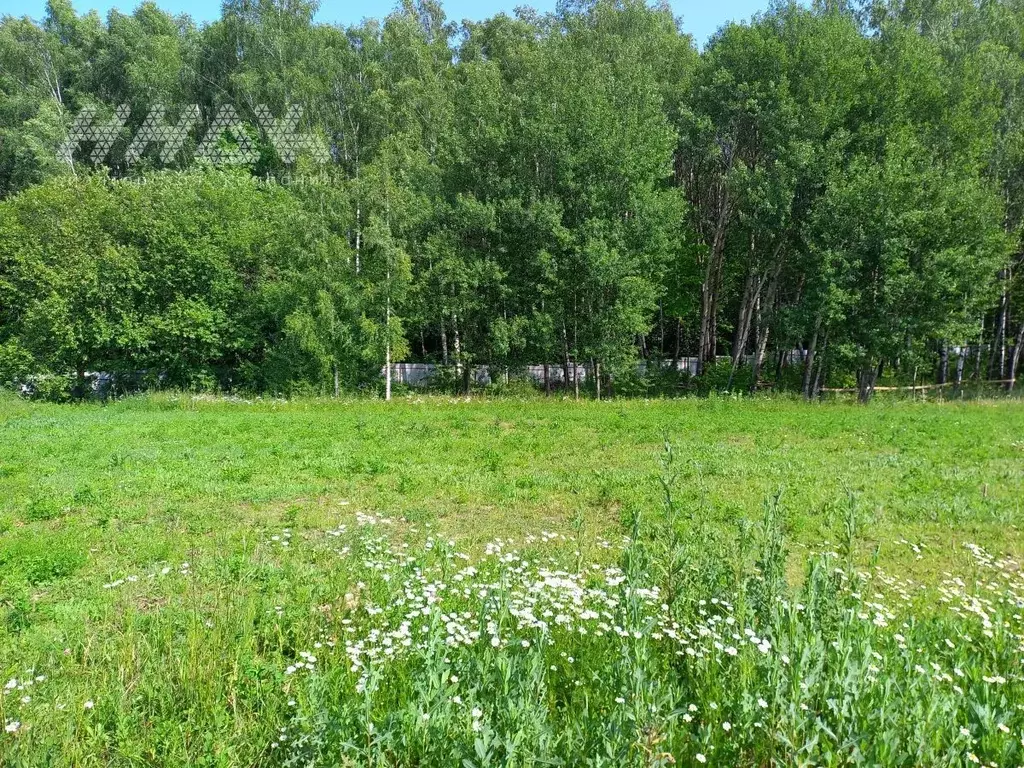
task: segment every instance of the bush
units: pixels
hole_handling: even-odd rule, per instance
[[[713,392],[749,392],[752,382],[752,367],[745,365],[740,366],[736,371],[730,388],[729,383],[732,366],[730,362],[720,361],[705,367],[701,374],[694,378],[693,382],[698,394],[707,395]]]
[[[455,395],[463,393],[464,382],[455,365],[437,365],[424,383],[424,388],[432,392]]]
[[[533,398],[543,391],[543,384],[539,385],[523,371],[513,371],[509,375],[509,380],[506,384],[499,373],[496,378],[492,372],[492,383],[485,390],[487,394],[497,397],[514,398]]]
[[[0,343],[0,383],[14,383],[22,380],[31,373],[33,365],[32,355],[14,340],[10,340],[5,343]]]
[[[72,375],[47,374],[28,377],[21,382],[21,390],[24,396],[34,400],[59,403],[68,402],[73,399],[77,384],[76,377]]]

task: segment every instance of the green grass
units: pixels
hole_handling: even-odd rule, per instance
[[[160,396],[96,406],[53,406],[0,398],[0,675],[17,683],[0,698],[0,722],[19,724],[0,738],[0,765],[337,765],[529,765],[583,753],[593,765],[692,763],[698,752],[720,764],[764,764],[765,760],[841,765],[857,739],[837,731],[890,733],[887,750],[857,746],[864,760],[878,764],[961,764],[970,748],[995,760],[1020,759],[992,718],[1009,723],[1015,709],[988,696],[972,700],[918,679],[911,663],[887,680],[900,691],[853,690],[850,653],[838,664],[828,642],[875,649],[890,629],[862,626],[838,607],[867,599],[857,585],[864,571],[929,643],[966,629],[943,612],[991,577],[1002,600],[1015,601],[1024,479],[1024,404],[1014,402],[811,404],[781,399],[578,402],[544,399],[255,402]],[[402,622],[401,596],[450,577],[469,561],[480,565],[465,583],[494,584],[497,603],[456,594],[450,605],[515,636],[525,631],[507,604],[537,594],[566,610],[568,584],[530,591],[541,567],[614,597],[616,620],[640,634],[627,653],[610,639],[540,632],[527,650],[484,647],[444,661],[444,626],[427,626],[416,652],[366,677],[339,652],[346,638]],[[734,673],[708,657],[667,656],[647,646],[656,626],[696,627],[708,619],[698,600],[728,599],[737,624],[805,653],[803,674],[833,681],[832,699],[794,693],[779,664],[742,645]],[[956,663],[994,673],[1013,682],[1020,669],[1016,628],[998,645]],[[917,736],[960,720],[973,705],[975,745],[954,732],[912,752]],[[808,730],[798,705],[824,708],[845,696],[862,702],[846,711],[818,713],[830,736]],[[781,595],[833,605],[809,623],[777,603]],[[301,652],[322,654],[315,673],[287,674]],[[819,554],[838,551],[844,581],[833,585]],[[748,733],[724,736],[712,699]],[[977,545],[1013,560],[992,565],[963,545]],[[763,696],[777,722],[768,734],[755,699]],[[638,584],[661,588],[658,597],[632,605]],[[602,582],[598,568],[621,567],[625,584]],[[703,703],[699,719],[683,721],[682,700]],[[967,579],[944,603],[949,571]],[[910,714],[871,720],[899,700]],[[440,679],[458,667],[467,692]],[[620,697],[633,714],[610,717]],[[480,705],[461,709],[450,702],[455,695]],[[662,480],[668,480],[674,503],[666,507]],[[513,560],[498,562],[496,538]],[[664,468],[665,442],[672,444],[672,465]],[[420,572],[404,560],[414,552]]]
[[[799,402],[713,400],[593,402],[466,402],[436,398],[412,402],[316,402],[239,404],[183,398],[126,401],[107,407],[55,407],[6,401],[0,423],[0,519],[5,530],[23,537],[70,529],[93,549],[88,570],[95,574],[182,555],[218,536],[237,538],[289,522],[315,526],[334,519],[341,499],[358,509],[406,517],[478,545],[499,532],[515,536],[546,526],[564,532],[574,514],[581,511],[594,529],[619,531],[625,514],[660,505],[659,458],[667,438],[680,458],[679,502],[690,505],[704,497],[727,517],[757,515],[765,498],[781,490],[788,528],[795,540],[814,546],[835,537],[852,493],[884,551],[892,550],[892,536],[920,539],[948,548],[963,539],[1019,553],[1019,524],[1024,493],[1024,404],[900,404],[808,406]]]

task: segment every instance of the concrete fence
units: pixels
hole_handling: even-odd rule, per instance
[[[427,385],[445,366],[427,363],[397,363],[392,365],[392,382],[415,386]],[[504,367],[478,365],[471,368],[471,380],[478,385],[488,385],[502,376]],[[531,365],[526,367],[510,368],[510,375],[517,376],[523,375],[539,384],[544,385],[544,365]],[[695,357],[682,357],[675,365],[675,369],[680,372],[687,372],[694,377],[697,373],[699,360]],[[548,379],[553,386],[564,385],[565,372],[562,364],[549,364],[548,369]],[[641,361],[637,366],[638,374],[645,375],[649,366],[660,366],[664,370],[672,370],[673,360],[661,361]],[[581,384],[588,380],[588,366],[576,363],[575,374]],[[731,363],[731,357],[719,356],[718,363]],[[746,356],[743,361],[743,365],[751,365],[753,356]],[[803,353],[798,350],[793,353],[795,358],[801,358]],[[381,376],[385,376],[385,370],[382,366]],[[448,365],[450,371],[456,368],[452,365]]]

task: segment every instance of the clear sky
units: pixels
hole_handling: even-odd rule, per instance
[[[701,46],[722,24],[732,20],[744,20],[767,7],[769,0],[670,0],[676,15],[682,16],[685,28]],[[392,10],[395,4],[394,0],[322,0],[318,20],[322,22],[347,24],[357,22],[366,17],[382,17]],[[467,18],[476,20],[489,17],[500,11],[510,12],[518,5],[530,5],[542,11],[553,10],[556,0],[450,0],[442,1],[448,17],[455,20]],[[219,16],[220,3],[215,0],[157,0],[158,6],[172,13],[187,13],[199,22],[212,20]],[[36,19],[43,18],[46,0],[0,0],[0,15],[27,15]],[[95,8],[103,17],[112,7],[129,14],[136,6],[139,0],[73,0],[73,5],[79,13]]]

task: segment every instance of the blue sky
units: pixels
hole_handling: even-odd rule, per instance
[[[701,46],[722,24],[732,20],[743,20],[768,6],[767,0],[670,0],[676,14],[683,17],[685,27]],[[365,17],[380,17],[386,15],[395,5],[394,0],[322,0],[318,20],[330,23],[354,23]],[[517,5],[531,5],[541,11],[553,10],[556,0],[535,0],[528,2],[521,0],[447,0],[443,5],[449,17],[456,20],[486,18],[500,11],[511,12]],[[157,0],[158,6],[172,13],[187,13],[198,21],[208,21],[219,16],[220,2],[208,0]],[[25,15],[38,19],[44,15],[46,0],[0,0],[0,14]],[[138,4],[138,0],[73,0],[73,5],[79,13],[96,8],[104,17],[109,9],[116,8],[127,14]]]

